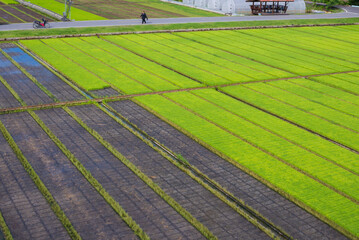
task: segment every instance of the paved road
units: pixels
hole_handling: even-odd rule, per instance
[[[343,9],[347,12],[351,13],[355,13],[359,14],[359,7],[344,6],[337,6]]]
[[[359,7],[357,12],[351,12],[353,8],[347,7],[351,11],[341,13],[325,14],[317,14],[295,15],[285,15],[263,16],[246,16],[230,17],[226,16],[222,17],[203,17],[181,18],[168,18],[150,19],[148,24],[165,24],[188,23],[220,22],[248,21],[278,20],[308,19],[320,19],[343,18],[348,18],[359,17]],[[110,26],[138,25],[142,24],[140,19],[122,19],[120,20],[108,20],[68,22],[55,22],[51,23],[51,28],[59,28],[82,27]],[[32,29],[32,23],[20,23],[18,24],[0,25],[0,31],[19,30],[27,30]]]

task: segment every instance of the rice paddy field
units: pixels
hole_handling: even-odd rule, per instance
[[[359,239],[359,96],[359,25],[344,26],[285,28],[114,35],[92,37],[39,39],[0,43],[0,205],[0,239],[96,239],[271,239]]]
[[[70,19],[78,21],[91,20],[120,19],[133,19],[140,18],[141,11],[146,11],[148,18],[162,18],[185,17],[202,17],[221,16],[220,14],[174,4],[163,2],[159,0],[144,0],[140,1],[126,0],[109,0],[105,1],[85,0],[78,0],[73,2],[71,9],[71,14]],[[56,0],[32,0],[31,3],[42,7],[62,16],[65,8],[64,1]],[[13,3],[12,0],[1,0],[5,3]]]
[[[3,24],[16,23],[33,22],[33,21],[42,19],[44,16],[40,13],[33,10],[27,7],[23,6],[17,2],[12,0],[10,1],[0,1],[0,25]],[[46,16],[46,18],[50,20],[50,21],[55,20],[50,17]]]

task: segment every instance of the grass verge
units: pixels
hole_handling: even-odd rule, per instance
[[[8,38],[20,38],[41,37],[57,35],[91,34],[115,33],[126,32],[149,31],[184,29],[220,28],[234,28],[258,27],[291,26],[310,25],[333,24],[355,24],[359,23],[359,18],[343,18],[341,19],[319,19],[297,20],[283,20],[261,21],[252,21],[230,22],[200,23],[175,24],[143,25],[120,26],[104,27],[94,27],[74,28],[52,29],[28,30],[4,31],[0,31],[0,41],[5,41],[10,39]]]
[[[0,211],[0,232],[1,230],[4,236],[5,240],[13,240],[13,238],[9,229],[1,213]],[[1,238],[1,234],[0,236]]]

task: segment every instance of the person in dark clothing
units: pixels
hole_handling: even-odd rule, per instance
[[[145,23],[146,25],[146,18],[148,21],[148,18],[144,10],[140,16],[142,20],[142,24]]]

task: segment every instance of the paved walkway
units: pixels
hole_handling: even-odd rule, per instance
[[[203,17],[181,18],[166,18],[150,19],[147,24],[168,24],[191,23],[218,22],[252,21],[282,20],[309,19],[323,19],[344,18],[348,18],[359,17],[359,7],[357,12],[352,11],[355,8],[347,7],[350,11],[341,13],[325,14],[317,14],[295,15],[285,15],[263,16],[245,16],[231,17],[227,16],[221,17]],[[93,27],[110,26],[141,25],[141,19],[122,19],[120,20],[108,20],[68,22],[52,22],[51,25],[52,28],[59,28],[82,27]],[[26,30],[33,29],[32,23],[20,23],[18,24],[0,25],[0,31],[21,30]]]

